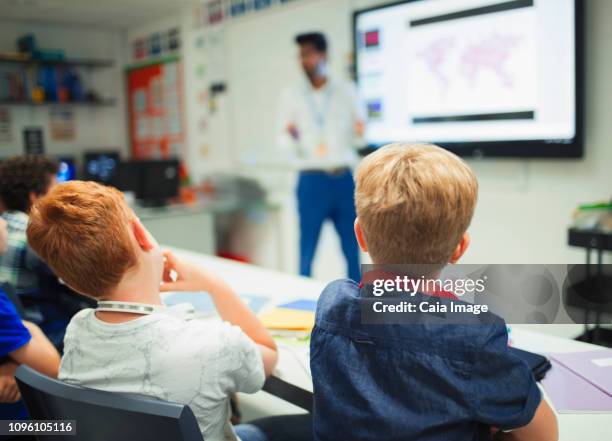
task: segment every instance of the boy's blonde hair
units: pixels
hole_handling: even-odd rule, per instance
[[[136,217],[124,201],[123,196],[118,190],[92,182],[72,181],[55,186],[48,194],[36,201],[31,211],[27,231],[28,244],[50,266],[52,270],[72,288],[81,293],[100,298],[106,295],[119,284],[125,273],[137,264],[137,256],[130,232],[131,223]]]
[[[478,186],[476,178],[470,168],[457,156],[435,145],[423,144],[390,144],[365,157],[356,170],[356,186],[355,199],[357,214],[369,253],[376,264],[447,264],[469,225],[476,205]]]

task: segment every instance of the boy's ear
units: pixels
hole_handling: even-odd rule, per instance
[[[359,222],[359,218],[356,218],[354,224],[354,229],[356,238],[359,245],[362,251],[367,253],[368,251],[362,229]]]
[[[146,252],[152,250],[155,246],[148,234],[146,229],[138,219],[134,219],[132,222],[132,230],[135,238],[138,244],[142,250]]]
[[[463,255],[469,246],[471,240],[468,232],[465,232],[456,248],[451,257],[450,262],[451,264],[455,264]]]
[[[30,204],[30,207],[32,207],[39,197],[36,193],[31,191],[32,192],[29,192],[28,196]]]

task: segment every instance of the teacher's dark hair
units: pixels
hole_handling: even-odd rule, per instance
[[[326,53],[328,46],[326,38],[322,33],[316,32],[309,33],[300,34],[296,36],[295,41],[298,45],[302,46],[308,44],[313,46],[317,51],[322,53]]]

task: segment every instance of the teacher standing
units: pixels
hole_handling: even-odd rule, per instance
[[[300,61],[306,77],[303,81],[284,91],[281,97],[278,129],[280,146],[296,158],[300,170],[297,191],[300,232],[300,274],[310,276],[314,257],[323,223],[328,219],[332,221],[339,236],[342,250],[347,262],[349,278],[359,281],[360,277],[358,246],[353,231],[356,214],[354,203],[354,184],[351,167],[359,160],[355,149],[356,139],[364,134],[364,112],[360,104],[354,83],[329,77],[327,66],[327,41],[322,33],[299,34],[295,40],[299,47]]]

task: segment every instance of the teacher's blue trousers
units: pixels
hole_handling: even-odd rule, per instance
[[[339,236],[342,250],[347,262],[348,270],[348,277],[356,281],[360,281],[359,251],[358,246],[354,233],[354,223],[356,216],[354,201],[354,192],[355,188],[352,173],[348,169],[340,173],[328,173],[321,171],[305,171],[300,173],[297,190],[298,209],[300,221],[300,274],[306,276],[311,275],[313,261],[323,223],[328,219],[332,221]]]

